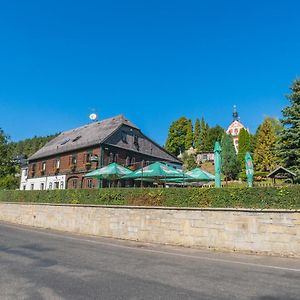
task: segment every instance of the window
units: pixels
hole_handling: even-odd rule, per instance
[[[114,158],[114,162],[116,162],[117,164],[118,160],[118,154],[115,154]]]
[[[31,169],[32,167],[31,171],[32,169],[32,174],[31,174],[33,178],[35,175],[36,167],[36,163],[33,163]]]
[[[77,163],[77,155],[72,155],[71,159],[71,163],[72,165],[76,165]]]
[[[52,190],[52,182],[50,182],[49,185],[49,190]]]
[[[138,145],[138,136],[136,135],[134,135],[134,144],[137,145]]]
[[[87,182],[87,188],[93,188],[93,180],[92,179],[88,179]]]
[[[34,184],[31,184],[31,190],[34,190]]]
[[[60,189],[64,189],[64,182],[62,180],[60,183]]]
[[[131,160],[131,164],[134,165],[135,163],[135,158],[134,156]]]
[[[77,187],[77,179],[73,179],[72,182],[72,188],[76,189]]]
[[[92,155],[92,151],[88,151],[86,154],[86,163],[91,162]]]
[[[26,190],[26,185],[23,185],[23,190]]]
[[[56,168],[56,169],[60,169],[60,159],[58,159],[60,158],[56,159],[56,164],[55,162]]]
[[[54,182],[54,189],[59,189],[59,182],[57,181],[58,182]]]
[[[44,183],[41,183],[40,188],[42,190],[44,190]]]
[[[130,165],[130,157],[128,156],[127,155],[125,165],[128,166]]]
[[[75,142],[81,138],[81,134],[80,136],[76,136],[72,141],[73,142]]]
[[[109,155],[109,163],[112,163],[114,160],[114,154],[111,152]]]
[[[45,171],[46,169],[46,162],[44,162],[46,161],[42,162],[42,171]]]
[[[64,140],[60,143],[60,145],[64,145],[70,141],[70,139],[68,138]]]
[[[125,131],[122,131],[121,134],[121,138],[122,142],[127,143],[127,135]]]

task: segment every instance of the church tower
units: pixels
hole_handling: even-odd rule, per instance
[[[232,135],[235,148],[236,152],[238,152],[238,136],[242,128],[247,130],[244,125],[240,122],[240,119],[237,110],[236,105],[234,105],[233,108],[233,112],[232,117],[233,115],[233,120],[231,124],[229,126],[226,132],[228,134]]]

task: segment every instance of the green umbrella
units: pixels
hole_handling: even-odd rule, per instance
[[[199,168],[196,168],[192,170],[185,173],[184,172],[184,176],[177,178],[173,178],[163,180],[166,182],[175,183],[193,182],[210,181],[214,180],[214,176],[211,174]]]
[[[109,165],[93,171],[89,173],[88,173],[84,176],[87,177],[102,179],[115,180],[120,178],[124,176],[132,173],[132,171],[116,163],[111,163]]]
[[[220,145],[219,142],[215,142],[214,152],[215,154],[215,160],[214,158],[215,166],[215,186],[216,188],[220,188],[221,186],[221,154],[222,150]]]
[[[185,173],[198,181],[211,181],[215,179],[215,176],[199,168],[195,168],[192,170]],[[189,181],[191,181],[190,179]]]
[[[124,176],[122,179],[138,179],[143,180],[143,178],[148,179],[146,178],[151,178],[158,181],[162,179],[170,178],[183,177],[183,172],[179,171],[172,167],[168,166],[165,164],[158,162],[156,162],[150,165],[139,169],[130,174]]]

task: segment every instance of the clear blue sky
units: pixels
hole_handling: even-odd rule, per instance
[[[217,124],[226,127],[231,120],[232,104],[237,104],[242,121],[253,132],[266,115],[279,117],[281,109],[288,103],[285,96],[291,83],[300,73],[300,25],[299,21],[300,1],[259,1],[255,0],[249,1],[176,1],[172,0],[142,1],[111,0],[101,1],[16,1],[0,1],[0,126],[15,140],[38,135],[46,135],[78,126],[88,122],[88,114],[95,108],[101,119],[122,113],[135,123],[147,134],[162,145],[165,141],[169,125],[174,120],[183,115],[193,119],[204,116],[211,126]]]

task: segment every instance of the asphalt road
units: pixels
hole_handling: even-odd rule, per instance
[[[101,238],[72,235],[3,223],[0,224],[0,299],[158,299],[259,299],[263,300],[284,299],[300,299],[300,259],[293,259],[211,252],[189,249],[145,244]]]

